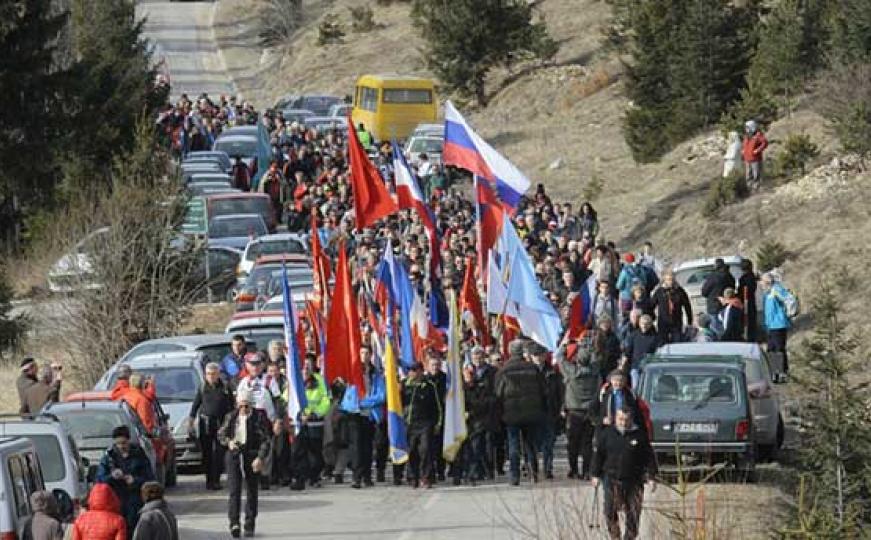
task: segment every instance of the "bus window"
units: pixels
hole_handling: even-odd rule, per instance
[[[376,112],[378,99],[378,89],[366,87],[361,87],[360,92],[359,107],[364,110],[372,112]]]
[[[428,89],[383,89],[382,102],[386,104],[388,103],[403,104],[431,104],[433,98],[432,91]]]

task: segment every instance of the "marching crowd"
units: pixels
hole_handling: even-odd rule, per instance
[[[248,351],[244,336],[234,336],[230,354],[205,366],[205,380],[190,411],[191,432],[199,437],[208,490],[220,490],[222,473],[226,474],[231,535],[254,535],[259,491],[286,486],[293,490],[321,487],[323,482],[344,483],[349,468],[351,488],[364,489],[389,480],[394,484],[427,489],[441,482],[474,485],[506,475],[515,487],[525,475],[533,482],[554,479],[554,444],[560,434],[567,436],[569,477],[604,484],[605,517],[612,537],[620,538],[617,510],[627,511],[626,538],[636,537],[644,486],[657,472],[648,434],[646,406],[633,392],[641,360],[664,344],[680,341],[757,341],[760,321],[766,328],[769,350],[785,352],[790,323],[784,299],[789,295],[775,272],[758,277],[750,261],[744,259],[738,281],[721,259],[702,287],[707,309],[695,314],[687,293],[655,253],[651,243],[623,252],[603,234],[593,205],[554,202],[540,183],[510,218],[535,265],[536,279],[562,317],[566,333],[555,353],[520,335],[519,329],[493,315],[485,325],[464,324],[462,379],[468,435],[456,457],[448,463],[442,448],[448,380],[443,366],[445,337],[434,331],[412,365],[399,376],[409,455],[408,464],[390,464],[385,379],[375,317],[361,315],[363,398],[351,400],[343,379],[327,380],[320,372],[326,363],[311,325],[305,330],[302,374],[308,404],[295,427],[287,416],[289,387],[283,343],[273,342],[266,351]],[[166,144],[179,156],[195,150],[206,150],[228,126],[264,124],[270,139],[271,160],[258,171],[231,155],[234,187],[268,193],[279,217],[291,232],[307,232],[313,222],[327,254],[334,263],[342,245],[349,259],[361,314],[373,314],[376,269],[388,244],[406,271],[418,296],[431,299],[430,317],[440,329],[438,307],[448,290],[461,291],[467,272],[476,272],[480,241],[476,231],[476,210],[467,179],[457,170],[433,165],[422,155],[415,167],[420,188],[435,218],[439,242],[432,244],[419,214],[405,209],[367,229],[355,231],[345,131],[334,128],[322,134],[297,122],[286,122],[279,111],[258,113],[249,103],[203,95],[193,101],[184,96],[157,119]],[[136,449],[119,427],[113,448],[107,452],[86,516],[110,507],[121,510],[128,531],[140,531],[148,505],[162,500],[150,471],[137,469]],[[386,184],[394,190],[392,145],[367,147]],[[593,281],[589,319],[574,321],[581,289]],[[763,321],[757,320],[757,285],[763,288]],[[372,136],[359,124],[358,139],[372,145]],[[242,486],[246,491],[245,520],[240,519]],[[432,256],[440,258],[440,273],[433,272]]]

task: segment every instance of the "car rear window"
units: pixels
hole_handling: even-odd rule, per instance
[[[260,197],[240,197],[238,198],[218,199],[210,201],[208,212],[211,217],[232,214],[259,214],[266,217],[269,211],[269,199]]]
[[[267,231],[262,219],[256,217],[244,218],[240,218],[212,220],[209,226],[209,236],[213,238],[241,237],[252,235],[256,236],[266,234]]]
[[[251,245],[247,251],[246,258],[247,261],[254,261],[258,257],[267,255],[290,254],[306,254],[305,246],[299,241],[292,239],[285,239],[283,240],[274,240],[257,242]]]
[[[739,394],[738,380],[734,375],[720,372],[695,372],[691,373],[666,370],[653,371],[647,380],[645,396],[654,403],[694,404],[711,403],[736,403]]]
[[[230,156],[251,157],[257,155],[257,142],[253,140],[218,140],[215,144],[213,149],[226,152]]]
[[[60,444],[56,436],[48,434],[43,434],[39,435],[26,435],[32,441],[39,457],[41,467],[43,475],[44,481],[49,482],[58,482],[64,479],[66,472],[65,462]]]
[[[112,430],[116,427],[127,424],[120,411],[103,410],[85,409],[60,413],[56,411],[50,411],[57,415],[66,432],[74,438],[78,446],[82,446],[82,442],[87,440],[111,438]]]

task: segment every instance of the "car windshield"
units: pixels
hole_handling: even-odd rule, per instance
[[[78,446],[83,446],[82,442],[91,439],[111,439],[112,429],[127,424],[120,410],[98,410],[83,408],[64,411],[49,411],[58,417],[65,431],[73,437]]]
[[[410,152],[414,154],[423,153],[435,153],[437,154],[442,152],[443,142],[441,139],[428,138],[426,139],[416,139],[411,143]]]
[[[246,236],[256,236],[266,234],[267,230],[263,221],[259,216],[251,216],[228,219],[211,220],[209,227],[209,236],[213,238],[237,237]]]
[[[220,139],[214,144],[214,149],[226,152],[230,156],[252,157],[257,155],[257,141],[253,138],[249,139]]]
[[[269,199],[260,197],[232,197],[234,198],[214,199],[210,202],[208,210],[210,217],[232,214],[256,214],[265,215],[268,211]]]
[[[193,367],[172,367],[162,368],[155,368],[135,369],[136,374],[140,374],[145,378],[153,377],[156,383],[156,388],[158,399],[165,402],[193,401],[199,386],[200,381],[197,373]],[[116,385],[114,375],[110,386]]]
[[[646,395],[650,397],[650,401],[654,403],[666,403],[696,405],[706,403],[735,403],[738,395],[738,381],[733,374],[718,372],[705,372],[688,373],[685,371],[657,370],[648,378]]]
[[[42,434],[38,435],[26,435],[33,443],[38,455],[44,479],[47,482],[57,482],[63,480],[66,473],[65,466],[65,460],[58,440],[56,436],[48,434]]]
[[[252,244],[247,250],[246,257],[246,261],[253,261],[261,256],[268,255],[291,254],[302,254],[306,253],[305,247],[300,241],[293,239],[276,240],[260,241]]]

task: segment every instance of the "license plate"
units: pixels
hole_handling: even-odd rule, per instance
[[[680,422],[675,424],[675,433],[682,433],[705,434],[716,434],[717,430],[717,423],[697,422]]]

